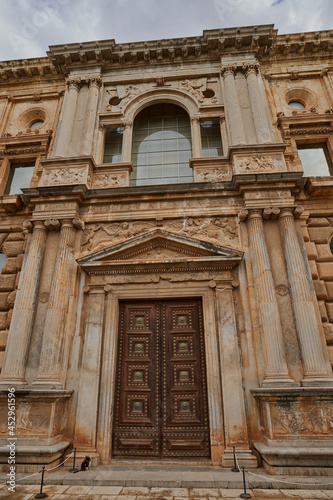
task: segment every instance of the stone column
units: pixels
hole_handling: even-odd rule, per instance
[[[328,370],[327,360],[324,354],[324,347],[321,338],[321,334],[318,323],[309,282],[299,243],[295,226],[293,211],[291,208],[282,208],[279,221],[290,289],[297,333],[302,357],[303,369],[304,376],[301,382],[302,386],[312,386],[333,385],[332,372]]]
[[[202,157],[201,135],[200,126],[200,122],[199,117],[196,116],[191,118],[191,125],[192,147],[192,152],[193,158],[198,158]]]
[[[60,123],[58,127],[58,132],[55,145],[53,152],[52,157],[60,156],[65,157],[69,156],[72,133],[79,90],[81,85],[81,78],[76,79],[67,80],[67,87],[64,98],[60,120]]]
[[[75,444],[79,447],[81,452],[86,451],[92,452],[96,451],[96,439],[98,410],[99,390],[101,367],[101,357],[104,315],[105,291],[103,288],[91,289],[87,286],[84,291],[89,293],[87,300],[87,310],[85,324],[85,332],[83,349],[79,392],[78,397],[75,434]]]
[[[15,302],[5,354],[4,363],[1,374],[1,382],[6,384],[11,383],[26,383],[25,376],[25,370],[27,357],[35,314],[37,298],[42,270],[47,236],[47,229],[42,221],[37,221],[33,223],[33,231],[26,250]],[[27,220],[23,225],[26,227],[31,227],[31,223]]]
[[[237,89],[234,74],[236,70],[236,65],[231,67],[222,67],[222,73],[224,81],[225,107],[228,120],[231,139],[231,145],[246,144],[246,137],[243,123],[242,114],[239,102]]]
[[[241,364],[233,301],[233,298],[231,285],[223,285],[223,287],[219,286],[216,290],[216,307],[218,322],[218,329],[220,356],[220,363],[222,375],[222,390],[223,400],[226,448],[222,457],[222,466],[226,467],[232,466],[233,460],[232,447],[237,448],[237,452],[240,464],[247,467],[257,467],[257,460],[250,452],[248,439],[247,422],[242,381]]]
[[[62,353],[69,293],[71,274],[73,267],[73,249],[75,237],[75,228],[71,220],[63,220],[61,224],[60,236],[55,264],[53,274],[43,337],[38,375],[34,384],[45,384],[60,385]]]
[[[247,222],[249,235],[251,259],[252,263],[255,288],[255,292],[257,300],[264,358],[265,362],[265,378],[261,384],[265,387],[275,387],[298,384],[291,379],[288,372],[285,356],[281,324],[272,271],[264,234],[262,211],[261,209],[254,209],[249,211]]]
[[[131,162],[132,158],[132,130],[133,130],[131,122],[124,122],[123,125],[124,129],[123,134],[122,155],[122,162]]]
[[[88,79],[89,89],[88,102],[86,112],[86,117],[83,134],[82,153],[84,155],[92,155],[92,147],[95,128],[95,124],[97,113],[98,102],[99,96],[99,92],[102,82],[101,77]]]
[[[267,143],[272,142],[271,133],[270,134],[271,125],[268,121],[266,111],[267,103],[265,98],[262,94],[257,75],[258,69],[258,65],[254,64],[252,65],[244,65],[245,72],[253,117],[256,133],[258,143]]]

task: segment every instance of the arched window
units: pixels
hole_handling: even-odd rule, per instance
[[[1,273],[6,261],[6,255],[4,253],[0,252],[0,273]]]
[[[131,177],[130,185],[167,184],[193,182],[193,172],[189,165],[189,160],[191,156],[191,129],[189,116],[181,107],[171,104],[164,103],[150,106],[141,111],[135,119],[133,129],[133,144],[132,151],[133,171]]]

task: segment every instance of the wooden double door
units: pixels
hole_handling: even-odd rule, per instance
[[[119,337],[113,437],[113,457],[179,458],[184,457],[210,457],[209,431],[206,383],[202,307],[200,299],[187,300],[162,300],[139,302],[120,302]]]

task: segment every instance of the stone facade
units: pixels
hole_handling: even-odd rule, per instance
[[[262,464],[271,473],[331,474],[333,470],[333,250],[333,176],[305,177],[297,148],[324,144],[333,158],[333,99],[332,32],[279,35],[272,25],[252,27],[206,31],[199,37],[118,45],[112,40],[50,47],[46,58],[3,62],[0,71],[0,251],[7,256],[0,278],[0,419],[0,463],[7,470],[7,389],[15,387],[17,452],[21,470],[34,470],[37,464],[58,464],[74,444],[80,456],[90,454],[94,465],[112,463],[117,384],[119,305],[122,301],[200,299],[202,304],[210,455],[211,462],[230,468],[235,447],[241,464],[251,468]],[[193,183],[131,186],[133,121],[141,110],[157,103],[170,103],[186,110],[191,123]],[[203,157],[200,124],[205,120],[219,120],[224,156]],[[35,164],[30,187],[21,194],[5,194],[13,164]],[[123,128],[121,162],[103,163],[105,136],[110,127]],[[290,106],[292,100],[302,103],[301,110]]]

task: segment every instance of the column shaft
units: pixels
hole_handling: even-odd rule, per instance
[[[302,385],[313,385],[325,383],[331,385],[333,382],[331,375],[327,368],[327,361],[324,354],[322,341],[311,292],[310,285],[297,236],[293,213],[291,209],[282,209],[279,220],[287,269],[288,279],[292,298],[292,302],[297,332],[302,356],[304,377],[301,381]]]
[[[60,383],[63,342],[66,320],[66,314],[68,305],[70,281],[73,264],[73,249],[75,237],[75,229],[71,221],[62,221],[59,243],[52,280],[49,300],[45,323],[38,376],[35,383]]]
[[[266,111],[267,103],[265,99],[262,95],[258,80],[256,66],[250,66],[246,73],[247,83],[253,117],[257,138],[258,143],[263,143],[272,142],[271,138],[270,129],[270,124],[268,123]]]
[[[67,157],[69,154],[75,115],[76,107],[80,85],[80,80],[70,80],[68,83],[68,88],[65,94],[62,109],[60,120],[60,124],[58,128],[58,133],[54,150],[52,156],[54,157],[58,156]]]
[[[4,363],[1,376],[2,382],[25,383],[25,370],[28,351],[35,313],[37,297],[43,264],[47,234],[47,230],[43,222],[35,222],[32,235],[26,251],[13,312],[5,354]]]
[[[191,119],[191,124],[192,146],[192,154],[194,158],[197,158],[202,157],[201,137],[200,128],[200,123],[199,118],[195,117]]]
[[[246,138],[245,131],[243,123],[242,114],[239,102],[237,89],[235,80],[234,75],[235,68],[223,68],[224,87],[225,93],[225,106],[230,129],[231,141],[231,145],[246,144]]]
[[[266,368],[265,366],[266,375],[262,386],[269,386],[290,384],[297,385],[289,376],[285,357],[281,324],[278,306],[275,293],[275,287],[267,248],[264,233],[263,221],[261,211],[257,210],[252,210],[248,218],[248,227],[256,297],[257,298],[260,322],[262,333],[262,340]]]
[[[93,139],[95,128],[95,124],[97,113],[98,100],[99,96],[99,91],[101,83],[101,78],[94,78],[89,81],[89,92],[88,99],[87,112],[83,135],[82,154],[88,155],[92,154],[92,149]]]
[[[132,124],[128,122],[124,124],[123,138],[122,151],[122,162],[131,162],[132,150]]]

